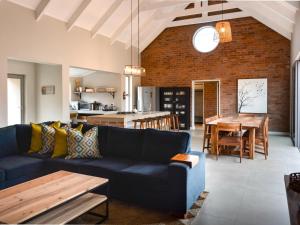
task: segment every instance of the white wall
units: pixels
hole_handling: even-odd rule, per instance
[[[82,100],[88,102],[93,102],[95,101],[100,102],[104,105],[108,105],[113,104],[117,106],[120,110],[121,104],[121,85],[122,87],[121,80],[121,76],[120,74],[116,74],[103,72],[98,71],[98,72],[92,74],[84,77],[82,79],[82,85],[85,87],[112,87],[116,88],[116,95],[114,99],[110,94],[106,93],[84,94],[82,94]]]
[[[296,18],[296,22],[294,27],[294,31],[292,35],[291,46],[291,63],[293,64],[296,59],[297,61],[297,57],[300,57],[300,9],[297,11]],[[299,2],[299,6],[300,8],[300,3]]]
[[[12,60],[8,60],[8,65],[7,70],[9,74],[25,75],[25,79],[25,123],[34,122],[36,122],[36,73],[35,68],[36,70],[36,65],[33,63],[24,62]]]
[[[51,121],[58,120],[57,115],[61,115],[63,110],[62,105],[62,66],[52,65],[38,64],[36,67],[36,76],[37,80],[36,81],[37,85],[36,86],[37,90],[36,94],[37,98],[37,106],[36,110],[37,114],[37,122]],[[55,94],[46,95],[42,95],[42,91],[41,90],[43,86],[47,86],[50,85],[55,85]]]
[[[56,119],[65,120],[69,120],[69,67],[71,66],[122,74],[123,66],[130,63],[130,50],[125,50],[124,45],[118,42],[113,45],[110,44],[110,39],[103,36],[98,35],[95,39],[91,39],[90,33],[80,28],[74,28],[71,32],[67,32],[66,24],[60,21],[44,16],[40,21],[36,22],[34,11],[21,7],[7,1],[0,1],[0,25],[1,29],[0,42],[0,115],[0,127],[7,125],[7,83],[6,81],[8,69],[7,60],[8,58],[40,63],[53,64],[62,65],[62,110]]]

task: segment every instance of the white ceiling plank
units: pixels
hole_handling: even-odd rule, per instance
[[[189,25],[195,24],[206,23],[211,22],[218,21],[222,20],[222,15],[214,15],[216,16],[201,17],[197,18],[174,21],[173,21],[169,23],[169,27],[173,27]],[[251,16],[247,13],[242,11],[241,12],[237,12],[225,14],[223,15],[223,19],[226,20],[245,17]]]
[[[130,24],[131,20],[131,12],[129,12],[129,16],[126,19],[122,24],[118,26],[117,30],[114,32],[110,38],[111,42],[111,45],[115,43],[120,35],[121,35],[125,28]],[[132,16],[132,21],[137,16],[138,12],[138,5],[134,5],[133,7]],[[143,7],[143,4],[145,4],[145,0],[140,0],[140,7]]]
[[[189,3],[192,1],[190,0],[174,0],[172,1],[168,1],[154,2],[154,3],[150,1],[149,2],[148,0],[146,5],[145,3],[143,7],[141,7],[141,11],[147,11],[151,10],[164,8],[166,7],[175,6],[179,4]]]
[[[71,31],[71,30],[75,25],[78,20],[82,14],[90,4],[93,1],[91,0],[83,0],[83,1],[73,14],[68,22],[67,26],[67,30],[70,31]]]
[[[297,12],[298,9],[299,11],[300,6],[300,2],[298,1],[288,1],[282,0],[284,1],[279,1],[279,3],[283,6],[287,8],[295,13]]]
[[[140,48],[140,52],[142,52],[148,45],[152,43],[155,38],[168,27],[169,22],[173,20],[175,18],[168,18],[158,21],[153,21],[154,22],[154,26],[150,26],[148,27],[149,31],[145,32],[146,33],[146,37],[141,37],[142,42],[141,43]],[[181,6],[174,7],[171,11],[171,13],[176,11],[181,8],[186,8],[190,3],[194,3],[198,2],[194,0],[194,1],[188,3]],[[156,25],[157,22],[160,24],[158,25]]]
[[[245,7],[250,8],[267,18],[268,18],[274,22],[274,24],[277,24],[288,30],[290,32],[292,32],[294,25],[294,21],[292,21],[287,18],[281,13],[279,13],[272,8],[270,7],[266,4],[262,2],[235,2],[235,4],[241,8],[241,7]],[[273,5],[276,3],[272,2]]]
[[[199,8],[198,4],[196,8],[188,9],[180,9],[176,11],[169,13],[163,13],[159,15],[158,16],[156,19],[173,18],[175,18],[181,16],[187,16],[191,15],[200,14],[211,12],[220,11],[222,10],[222,6],[221,4],[217,4],[215,5],[211,5],[203,8]],[[226,10],[236,8],[236,6],[232,3],[228,2],[230,3],[226,3],[223,5],[223,9]]]
[[[247,4],[244,4],[244,2],[234,2],[239,8],[246,12],[253,17],[273,30],[277,32],[288,39],[291,40],[291,37],[292,29],[282,23],[282,21],[276,21],[279,19],[269,14],[267,14],[263,11],[260,11],[260,8],[256,7],[256,5],[253,6],[250,2],[247,2]]]
[[[288,9],[290,8],[285,7],[280,3],[282,2],[275,2],[263,1],[265,2],[260,2],[260,3],[265,5],[272,9],[276,14],[276,15],[284,18],[288,20],[289,20],[289,22],[295,23],[295,20],[296,12],[293,12],[295,11]]]
[[[105,13],[97,22],[93,28],[92,29],[91,34],[92,38],[95,38],[97,34],[101,28],[104,24],[110,17],[118,8],[122,3],[122,0],[115,0],[115,1]]]
[[[36,21],[39,21],[42,17],[44,14],[46,9],[50,2],[50,0],[41,0],[35,11],[36,17]]]

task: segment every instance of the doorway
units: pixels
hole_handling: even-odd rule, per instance
[[[300,129],[299,125],[300,119],[299,115],[300,113],[300,98],[299,100],[300,92],[300,61],[296,61],[293,67],[293,70],[291,82],[291,130],[291,137],[293,142],[296,147],[300,148]]]
[[[25,122],[25,118],[24,99],[25,94],[24,90],[25,80],[24,75],[22,75],[8,74],[7,83],[7,93],[8,113],[8,125],[21,124]]]
[[[197,81],[192,81],[192,127],[193,129],[197,128],[201,128],[204,123],[206,118],[220,114],[220,81],[218,80],[195,80]]]

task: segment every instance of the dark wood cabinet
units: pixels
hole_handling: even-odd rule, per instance
[[[186,87],[163,87],[161,88],[160,89],[160,110],[163,111],[168,111],[179,116],[179,126],[181,130],[189,130],[190,128],[190,100],[191,102],[190,93],[190,88]]]

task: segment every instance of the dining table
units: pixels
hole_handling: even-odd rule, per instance
[[[248,136],[249,140],[249,157],[250,159],[254,159],[255,153],[255,138],[256,130],[260,128],[262,126],[264,118],[263,116],[224,116],[216,119],[206,124],[211,127],[211,148],[210,153],[212,154],[216,154],[217,148],[217,142],[216,144],[217,136],[217,130],[216,128],[218,123],[240,123],[241,125],[243,130],[247,130],[249,134]]]

